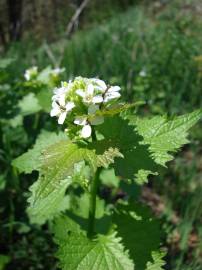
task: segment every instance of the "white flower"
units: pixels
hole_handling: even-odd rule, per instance
[[[90,125],[88,124],[84,126],[83,127],[81,131],[81,137],[85,138],[89,138],[91,135],[92,129]]]
[[[139,76],[144,77],[148,76],[147,75],[146,71],[145,70],[141,70],[139,74]]]
[[[94,89],[95,91],[93,84],[89,84],[85,90],[80,89],[76,90],[77,95],[81,96],[83,100],[84,103],[89,104],[94,103],[92,104],[100,103],[104,100],[103,99],[102,95],[98,95],[94,96]]]
[[[67,83],[65,82],[61,82],[61,87],[57,88],[54,89],[54,94],[57,95],[66,94],[70,89],[72,85],[71,82]]]
[[[98,125],[103,123],[104,121],[104,117],[102,116],[96,116],[93,118],[88,120],[88,117],[86,116],[79,116],[75,118],[74,123],[77,125],[83,126],[83,128],[81,130],[81,137],[86,138],[90,137],[91,135],[92,129],[90,125]],[[90,105],[88,109],[88,114],[91,115],[95,114],[99,109],[99,106],[97,105]]]
[[[58,101],[61,106],[65,106],[65,102],[66,92],[63,92],[61,91],[60,95],[59,93],[54,95],[53,94],[52,100],[53,102],[56,101],[54,102]],[[62,90],[61,88],[57,90]]]
[[[58,116],[58,124],[63,124],[67,116],[67,114],[71,112],[74,107],[77,107],[71,114],[69,121],[73,120],[74,124],[80,126],[80,137],[87,138],[91,136],[93,126],[102,124],[104,121],[104,117],[101,112],[106,108],[107,104],[106,103],[113,99],[120,98],[120,86],[109,86],[102,80],[95,78],[88,79],[88,78],[77,77],[72,81],[66,82],[62,82],[61,87],[55,89],[54,94],[52,98],[53,103],[52,104],[51,116]],[[60,71],[56,69],[56,73]]]
[[[38,67],[36,66],[34,66],[26,70],[24,76],[27,81],[31,80],[31,79],[37,75],[38,71]]]
[[[113,99],[118,98],[121,96],[119,92],[122,89],[118,86],[115,86],[107,87],[106,83],[102,80],[98,79],[92,79],[93,81],[96,85],[96,89],[100,90],[103,94],[104,98],[104,100],[103,100],[105,103]]]
[[[97,79],[92,79],[92,81],[97,85],[95,87],[103,93],[107,90],[107,86],[105,82],[103,80]]]
[[[68,84],[66,82],[62,82],[61,85],[61,87],[57,88],[54,89],[54,94],[52,98],[53,102],[54,101],[58,100],[61,105],[63,106],[65,105],[65,101],[66,95],[69,91],[72,85],[70,81]]]
[[[28,82],[30,79],[30,75],[28,71],[26,71],[24,75],[25,78]]]
[[[52,69],[51,73],[55,76],[57,76],[65,71],[65,68],[61,68],[57,67],[58,68]]]
[[[75,118],[74,123],[77,125],[83,126],[80,133],[81,137],[86,138],[90,137],[91,135],[92,129],[90,125],[87,120],[87,117],[83,116],[79,116]]]
[[[119,86],[112,86],[108,89],[107,90],[104,96],[104,101],[105,103],[113,99],[119,98],[121,96],[119,92],[121,89]]]
[[[52,105],[52,109],[50,113],[51,117],[56,116],[58,117],[58,124],[63,124],[68,113],[72,111],[72,110],[75,106],[76,105],[72,102],[67,102],[66,105],[63,101],[65,100],[61,99],[63,100],[57,100],[53,101]]]

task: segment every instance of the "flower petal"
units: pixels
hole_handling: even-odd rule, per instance
[[[30,73],[26,71],[24,75],[25,79],[28,81],[29,81],[31,76],[30,77]]]
[[[52,109],[50,113],[50,115],[51,117],[56,116],[60,114],[60,110],[59,107],[56,107],[52,108]]]
[[[68,112],[62,112],[59,117],[58,120],[58,124],[63,124],[65,120],[67,113]]]
[[[94,91],[94,87],[93,84],[89,84],[87,87],[86,91],[87,95],[93,95]]]
[[[52,108],[59,108],[59,107],[56,101],[54,99],[52,103]]]
[[[113,93],[109,93],[109,95],[106,95],[113,98],[118,98],[122,95],[118,92],[114,92]]]
[[[97,85],[98,87],[97,88],[103,92],[107,89],[107,87],[106,83],[102,80],[98,79],[94,79],[94,81]]]
[[[65,107],[65,94],[61,94],[58,98],[58,101],[61,106]]]
[[[121,96],[120,93],[116,92],[112,92],[114,93],[107,93],[106,98],[105,96],[104,102],[107,102],[113,99],[119,98]]]
[[[54,90],[54,94],[58,95],[65,94],[67,92],[67,88],[62,86],[63,87],[55,88]]]
[[[57,100],[58,96],[59,95],[53,95],[52,98],[53,101]]]
[[[65,68],[61,68],[57,67],[58,68],[52,69],[52,74],[57,75],[58,75],[65,71]]]
[[[118,86],[111,86],[108,90],[107,92],[109,93],[113,92],[117,92],[121,90],[122,89]]]
[[[82,97],[85,97],[85,93],[82,89],[78,89],[77,91],[76,89],[76,94]]]
[[[98,96],[93,97],[92,101],[94,104],[103,102],[103,97],[100,95],[96,95]]]
[[[99,125],[103,123],[104,121],[104,117],[102,116],[96,116],[95,118],[90,121],[92,125]]]
[[[82,116],[79,116],[75,118],[74,122],[77,126],[78,125],[84,126],[86,123],[87,118]]]
[[[65,106],[67,112],[71,111],[75,106],[74,102],[68,102]]]
[[[92,130],[90,125],[86,125],[82,128],[81,133],[81,137],[86,138],[90,137],[91,135]]]

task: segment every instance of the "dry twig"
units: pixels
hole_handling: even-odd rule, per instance
[[[67,26],[66,31],[66,35],[69,37],[73,29],[73,28],[77,21],[80,15],[89,2],[91,0],[84,0],[81,4],[76,10],[70,21]]]

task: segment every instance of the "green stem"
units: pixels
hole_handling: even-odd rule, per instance
[[[34,130],[36,130],[38,126],[39,122],[39,118],[40,116],[38,112],[36,115],[35,113],[35,117],[33,125]]]
[[[96,197],[99,184],[99,178],[101,170],[99,167],[95,173],[94,179],[92,180],[90,194],[89,210],[88,225],[88,237],[91,238],[94,236],[95,219],[96,207]],[[92,141],[96,141],[97,140],[95,131],[93,128],[92,133]]]
[[[99,184],[99,179],[101,168],[98,168],[95,174],[95,176],[92,182],[91,186],[90,203],[89,209],[88,226],[88,237],[91,238],[94,236],[95,219],[96,207],[96,197]]]
[[[92,137],[92,141],[96,141],[97,140],[95,130],[92,126],[92,135],[91,133]]]

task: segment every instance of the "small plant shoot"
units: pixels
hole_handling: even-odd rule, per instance
[[[38,137],[33,147],[25,153],[14,160],[12,165],[20,171],[28,174],[38,170],[38,178],[30,188],[27,212],[32,223],[42,225],[48,222],[55,242],[58,247],[56,255],[59,269],[68,270],[164,270],[166,252],[161,243],[162,234],[158,221],[152,214],[149,208],[141,202],[140,197],[141,186],[148,182],[148,177],[157,175],[180,148],[189,142],[187,138],[189,129],[200,120],[202,113],[200,109],[184,115],[170,118],[165,116],[142,117],[138,115],[138,108],[142,102],[128,104],[121,102],[121,88],[116,85],[110,85],[98,78],[88,78],[78,77],[68,82],[61,82],[61,87],[53,89],[52,106],[49,112],[52,119],[61,131],[57,133],[43,130]],[[37,68],[33,67],[25,72],[27,82],[37,77]],[[62,70],[56,69],[54,74],[60,74]]]

